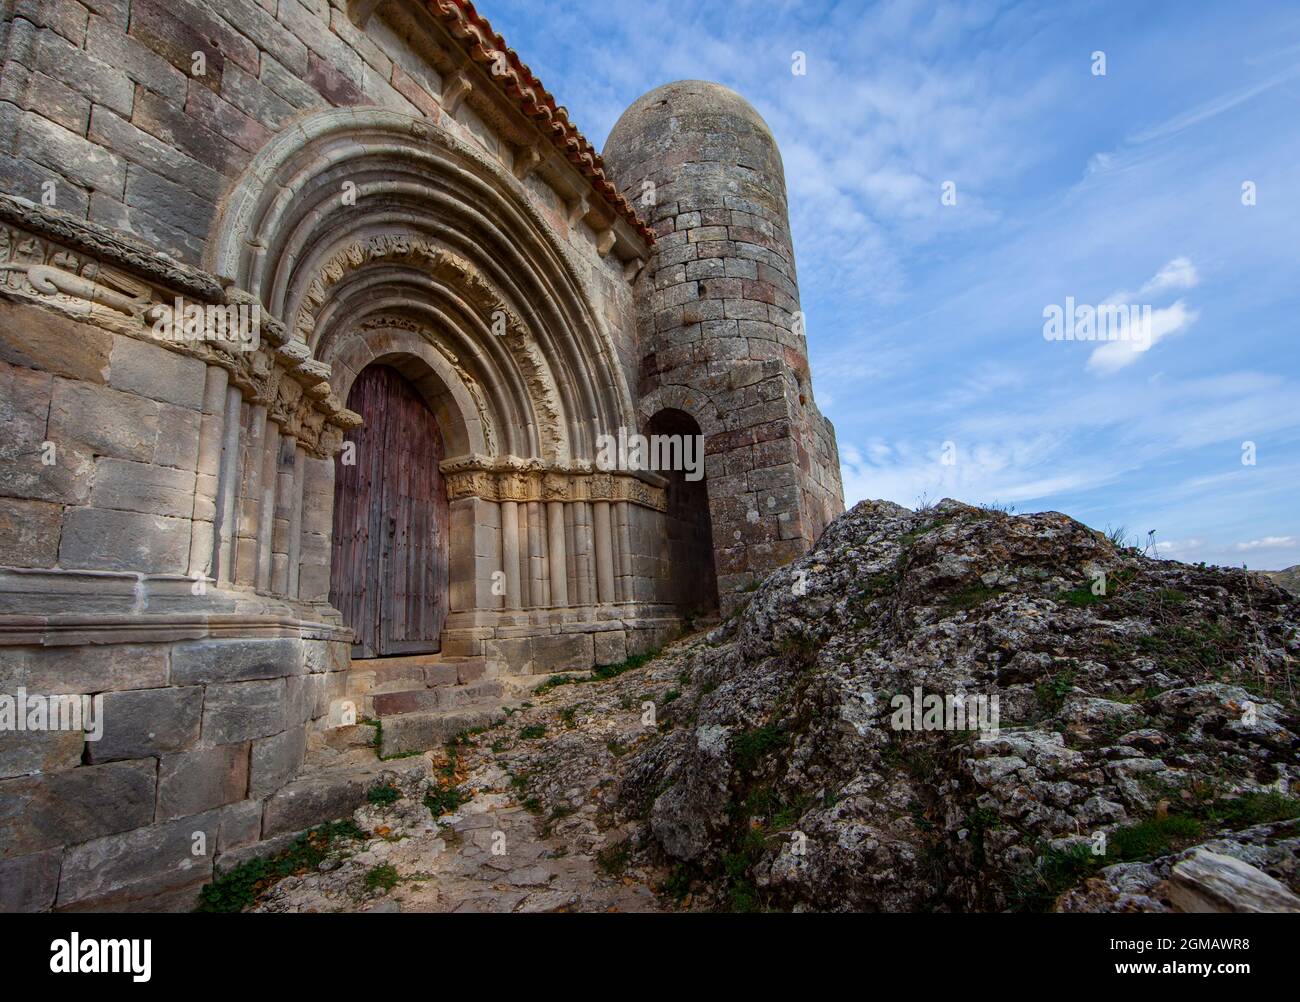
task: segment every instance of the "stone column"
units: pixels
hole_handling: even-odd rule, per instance
[[[578,587],[577,572],[577,549],[575,543],[574,523],[575,519],[575,505],[567,503],[563,505],[564,523],[564,536],[566,559],[566,580],[568,605],[577,605],[582,603]]]
[[[237,531],[236,517],[240,480],[240,437],[242,422],[242,395],[237,387],[227,386],[217,504],[217,523],[214,530],[217,540],[216,578],[220,584],[227,585],[233,582]]]
[[[529,569],[529,605],[534,608],[550,606],[548,580],[548,560],[546,552],[546,537],[543,524],[545,511],[540,503],[530,501],[527,506]]]
[[[635,596],[633,588],[630,513],[630,502],[620,501],[615,505],[619,544],[619,562],[618,571],[622,601],[629,602],[634,600]]]
[[[276,491],[278,484],[278,460],[280,441],[280,425],[268,420],[265,427],[260,485],[260,496],[258,500],[258,516],[255,587],[258,592],[270,592],[272,567],[272,540]]]
[[[238,520],[235,559],[235,581],[237,585],[256,586],[259,519],[261,504],[261,487],[267,426],[267,408],[261,404],[252,404],[249,408],[246,436],[244,486],[238,508]]]
[[[611,603],[616,600],[614,580],[613,545],[612,539],[610,502],[606,501],[598,501],[593,504],[594,538],[598,601],[603,604]]]
[[[292,513],[295,502],[294,482],[295,470],[293,462],[296,441],[282,433],[276,458],[276,495],[272,537],[271,593],[278,595],[290,594],[288,590],[290,538]]]
[[[520,550],[518,504],[513,501],[501,501],[502,560],[506,586],[505,608],[513,609],[522,608],[520,576]]]
[[[554,607],[565,607],[569,605],[568,595],[567,566],[565,532],[565,503],[551,500],[547,505],[547,525],[549,560],[550,604]]]
[[[591,507],[589,502],[580,501],[571,505],[573,512],[573,529],[575,558],[576,604],[583,606],[593,605],[596,599],[593,586],[594,575],[592,545]]]
[[[289,532],[288,541],[288,564],[286,594],[292,597],[299,597],[300,562],[303,525],[304,481],[307,455],[304,447],[298,444],[295,449],[290,498]]]
[[[300,537],[298,594],[302,600],[312,602],[324,602],[328,600],[332,551],[332,517],[334,498],[335,461],[308,455],[302,457],[304,466],[302,493],[302,530]],[[466,545],[473,550],[472,535]]]
[[[217,560],[216,543],[223,437],[228,381],[226,369],[209,365],[206,374],[203,408],[200,420],[199,446],[196,467],[196,484],[189,565],[189,572],[192,576],[211,577],[215,575]]]
[[[474,528],[476,588],[475,609],[499,609],[505,607],[508,595],[499,595],[493,573],[502,569],[505,563],[503,548],[502,506],[499,502],[476,499],[474,510],[475,524]]]

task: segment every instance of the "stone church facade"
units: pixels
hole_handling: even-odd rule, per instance
[[[455,0],[0,0],[0,669],[0,694],[101,696],[104,733],[0,727],[0,909],[183,907],[218,869],[342,813],[370,776],[311,768],[376,655],[420,655],[451,684],[612,664],[669,640],[697,617],[731,613],[766,573],[804,553],[843,506],[834,432],[813,403],[779,150],[761,118],[734,92],[703,82],[669,83],[634,102],[598,154],[541,83],[470,2]],[[694,483],[677,470],[605,469],[595,461],[601,437],[622,434],[702,435],[706,476]],[[192,310],[202,317],[256,317],[255,344],[160,327]]]

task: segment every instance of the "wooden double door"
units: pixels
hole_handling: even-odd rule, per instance
[[[438,651],[448,606],[449,575],[447,498],[439,465],[445,454],[438,422],[413,384],[394,368],[375,364],[362,371],[350,390],[347,406],[364,417],[364,427],[354,430],[336,462],[331,579],[331,602],[355,634],[353,656],[362,658]]]

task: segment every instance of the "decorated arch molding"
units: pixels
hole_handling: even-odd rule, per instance
[[[449,362],[472,401],[485,435],[486,451],[535,455],[556,463],[569,457],[566,410],[552,369],[519,315],[467,259],[423,236],[380,234],[347,244],[327,260],[299,303],[294,331],[322,361],[331,362],[341,343],[355,338],[358,331],[405,330],[425,339]],[[497,430],[532,428],[534,435],[497,435]],[[489,393],[491,387],[509,388],[509,393]],[[354,294],[364,288],[364,298]]]
[[[597,436],[633,425],[636,412],[609,334],[598,321],[583,269],[527,196],[520,182],[494,159],[428,121],[377,108],[340,108],[316,113],[290,126],[262,149],[231,194],[208,249],[207,266],[255,295],[339,388],[351,383],[360,354],[351,344],[360,340],[376,358],[400,335],[429,344],[442,359],[441,377],[467,428],[475,427],[477,437],[462,440],[473,455],[534,461],[561,471],[594,457]]]
[[[487,414],[487,407],[481,391],[459,367],[456,358],[442,351],[420,331],[386,324],[364,325],[361,336],[349,339],[327,358],[334,372],[332,384],[339,395],[346,399],[358,375],[370,364],[385,364],[398,369],[421,388],[439,423],[447,449],[453,454],[496,453],[497,447],[496,434]]]

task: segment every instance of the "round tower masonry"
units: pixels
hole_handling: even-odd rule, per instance
[[[653,256],[637,280],[636,297],[641,354],[638,389],[647,419],[659,403],[683,409],[697,417],[706,438],[707,478],[721,606],[725,616],[765,574],[804,553],[844,505],[833,429],[813,400],[788,213],[785,178],[779,150],[767,124],[741,96],[719,84],[683,80],[657,88],[632,104],[614,127],[603,152],[605,162],[620,190],[657,233]]]

